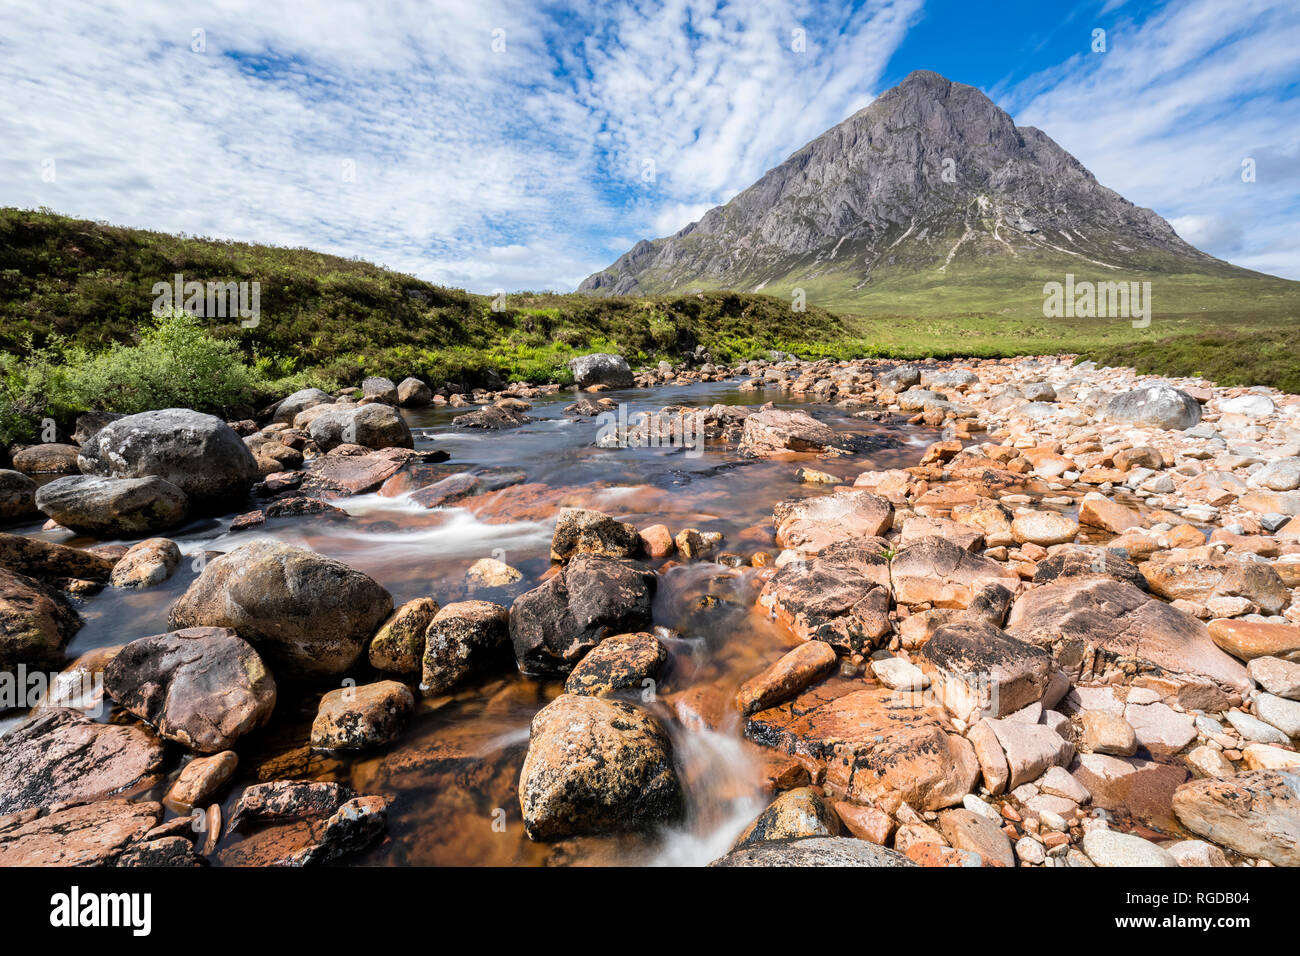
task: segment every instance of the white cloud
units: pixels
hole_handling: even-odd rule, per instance
[[[478,289],[567,288],[608,263],[612,237],[646,233],[729,197],[801,144],[864,104],[921,0],[872,0],[844,26],[829,0],[780,0],[744,8],[700,0],[525,5],[502,0],[447,0],[359,5],[342,0],[230,1],[217,5],[169,0],[106,0],[97,2],[8,6],[0,29],[0,202],[175,232],[302,246],[369,259],[436,281]],[[791,30],[807,30],[807,51],[790,50]],[[640,178],[643,157],[658,165],[653,183]],[[54,181],[41,177],[46,160],[54,162]]]
[[[1106,53],[1081,55],[1001,92],[999,99],[1020,124],[1039,127],[1087,166],[1100,181],[1135,203],[1153,208],[1171,221],[1187,241],[1229,261],[1300,279],[1300,247],[1275,242],[1274,233],[1291,232],[1300,209],[1300,177],[1296,164],[1300,101],[1293,91],[1300,76],[1300,7],[1290,0],[1242,0],[1226,7],[1218,0],[1187,0],[1166,6],[1139,25],[1126,19],[1108,28]],[[1242,163],[1247,157],[1256,159],[1256,181],[1244,181]]]

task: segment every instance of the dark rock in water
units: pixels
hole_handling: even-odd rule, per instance
[[[24,517],[36,514],[35,495],[37,487],[33,480],[19,471],[0,469],[0,520]]]
[[[62,593],[37,580],[0,568],[0,670],[11,670],[21,664],[30,667],[57,667],[63,660],[63,650],[82,624],[80,616]]]
[[[663,644],[652,634],[642,632],[615,636],[605,639],[580,660],[569,675],[565,684],[565,693],[590,696],[608,696],[622,690],[641,690],[645,682],[657,680],[668,659],[668,653]]]
[[[315,458],[306,466],[304,478],[300,486],[301,493],[312,497],[329,499],[366,493],[377,490],[390,478],[417,460],[415,453],[405,449],[386,449],[359,455],[329,454]]]
[[[168,836],[137,843],[129,848],[117,858],[115,865],[119,867],[186,867],[203,866],[207,861],[196,852],[194,844],[187,838],[180,836]]]
[[[322,864],[365,848],[386,830],[388,801],[381,796],[355,796],[348,788],[336,783],[291,781],[252,785],[240,797],[231,819],[230,830],[256,828],[248,837],[222,851],[219,856],[226,865],[258,866],[298,866]]]
[[[134,640],[121,649],[104,671],[105,688],[125,709],[153,725],[160,734],[204,754],[230,749],[238,738],[268,722],[276,701],[276,685],[254,648],[227,627],[197,627]]]
[[[339,688],[323,695],[311,731],[311,743],[314,748],[328,750],[362,750],[381,746],[397,738],[415,707],[413,694],[405,684],[390,679],[360,686]]]
[[[514,408],[493,404],[453,418],[452,425],[456,427],[495,430],[514,428],[532,421],[531,417]]]
[[[124,800],[102,800],[53,811],[40,816],[34,811],[0,819],[0,866],[109,866],[126,858],[126,866],[140,856],[126,857],[133,847],[141,846],[144,836],[158,824],[163,814],[163,806],[153,802],[131,802]],[[156,858],[156,851],[144,855]]]
[[[85,445],[92,437],[109,424],[125,417],[125,414],[99,411],[90,411],[79,415],[76,420],[73,440],[78,446]]]
[[[608,636],[647,629],[651,623],[651,604],[657,580],[654,574],[627,562],[602,556],[579,554],[544,584],[516,599],[510,610],[509,631],[520,670],[529,675],[566,675],[582,656]]]
[[[779,794],[742,833],[733,846],[733,850],[766,842],[815,837],[837,837],[841,830],[839,819],[821,795],[810,787],[802,787]]]
[[[1128,560],[1124,552],[1097,546],[1076,545],[1056,550],[1037,564],[1033,584],[1045,584],[1060,579],[1097,576],[1122,581],[1144,590],[1148,589],[1147,580],[1135,565]]]
[[[99,800],[113,795],[136,793],[157,781],[164,761],[164,741],[143,727],[101,724],[80,712],[60,707],[41,711],[0,739],[0,814],[78,801]]]
[[[442,507],[451,505],[464,498],[484,492],[481,479],[474,475],[462,472],[444,478],[411,493],[409,500],[426,508]]]
[[[586,398],[581,399],[564,407],[563,412],[566,416],[582,418],[594,418],[611,409],[607,406]]]
[[[623,388],[630,387],[635,383],[628,362],[620,356],[607,353],[595,353],[570,359],[568,365],[577,386],[584,388],[595,385],[604,385],[611,388]]]
[[[54,443],[43,443],[24,448],[13,455],[13,469],[24,474],[75,474],[79,471],[78,462],[79,447],[73,445]]]
[[[428,597],[414,599],[397,608],[376,633],[369,644],[368,655],[372,667],[389,673],[412,674],[420,672],[425,647],[426,631],[439,610],[438,602]]]
[[[808,837],[794,840],[767,841],[735,850],[710,864],[715,867],[907,867],[919,865],[900,853],[865,840],[847,837]]]
[[[67,475],[45,485],[36,492],[36,506],[59,524],[77,532],[95,537],[130,536],[148,534],[176,526],[184,521],[189,507],[188,498],[180,488],[159,477],[127,478],[111,478]]]
[[[578,508],[562,508],[557,516],[551,546],[551,560],[563,561],[579,553],[595,554],[618,558],[636,557],[642,550],[640,535],[635,526],[617,520],[598,511]]]
[[[469,677],[510,661],[509,613],[505,607],[488,601],[471,600],[449,604],[436,612],[424,636],[422,689],[427,696],[448,691]]]
[[[0,533],[0,567],[28,576],[45,580],[69,578],[106,582],[114,569],[115,561],[91,552],[20,535]]]
[[[158,477],[179,488],[192,502],[212,502],[244,497],[258,476],[257,465],[253,455],[243,441],[226,423],[215,417],[186,409],[166,409],[127,416],[104,426],[80,450],[79,463],[83,474],[99,477],[126,478]]]
[[[232,832],[245,824],[263,824],[302,819],[309,817],[331,815],[354,794],[344,785],[332,782],[298,781],[275,781],[250,785],[242,793],[231,815],[229,828]]]
[[[768,457],[794,452],[809,452],[822,453],[839,450],[842,443],[831,428],[800,409],[788,410],[773,408],[754,413],[743,419],[743,434],[739,447],[740,454],[755,457]]]
[[[397,388],[397,404],[403,407],[425,407],[432,401],[433,393],[429,386],[417,378],[409,377],[400,382]]]
[[[127,550],[114,566],[110,581],[114,588],[145,588],[159,584],[169,578],[183,557],[177,543],[165,538],[150,538],[138,543]]]
[[[371,578],[349,566],[304,549],[269,541],[254,541],[211,561],[169,612],[169,625],[173,630],[203,626],[232,628],[245,640],[254,645],[278,673],[295,677],[334,676],[345,672],[358,659],[375,630],[393,609],[391,595]]]
[[[685,810],[682,789],[675,770],[671,742],[656,718],[622,701],[566,694],[555,699],[536,715],[531,724],[529,749],[520,775],[519,796],[526,832],[532,840],[553,840],[574,835],[634,831],[678,819]]]
[[[1201,419],[1201,409],[1199,403],[1185,392],[1167,385],[1150,385],[1118,394],[1111,398],[1106,406],[1102,416],[1104,420],[1153,428],[1172,430],[1184,430],[1198,424]]]

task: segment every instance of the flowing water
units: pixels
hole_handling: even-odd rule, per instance
[[[516,790],[532,716],[562,688],[508,673],[488,676],[445,696],[421,700],[403,736],[379,751],[353,756],[311,752],[305,742],[322,688],[283,687],[272,726],[240,741],[241,768],[224,808],[228,816],[241,784],[288,777],[343,781],[362,793],[381,793],[391,798],[388,838],[349,862],[371,864],[551,864],[621,862],[676,865],[705,863],[721,854],[765,803],[757,763],[729,701],[739,684],[774,659],[791,641],[754,603],[761,582],[751,567],[661,561],[653,618],[671,653],[669,666],[656,688],[636,697],[668,719],[688,800],[687,819],[671,829],[639,837],[597,837],[534,845],[523,833]],[[465,571],[477,559],[493,556],[522,571],[525,579],[512,590],[473,595],[508,604],[513,595],[535,586],[550,567],[549,545],[555,510],[562,505],[593,507],[642,527],[655,523],[724,533],[721,549],[748,557],[757,550],[774,550],[771,507],[784,497],[824,493],[826,486],[800,484],[793,475],[801,463],[851,481],[862,470],[910,466],[936,434],[925,429],[855,420],[838,407],[809,408],[834,429],[877,438],[875,450],[837,459],[745,460],[718,444],[693,458],[680,448],[596,448],[597,422],[566,419],[561,410],[575,398],[568,392],[538,399],[529,414],[538,421],[503,432],[455,429],[450,420],[469,409],[432,408],[407,414],[418,448],[448,451],[448,466],[469,467],[491,474],[523,471],[523,482],[449,508],[428,510],[401,496],[371,494],[335,501],[352,516],[344,521],[315,517],[278,519],[252,532],[228,534],[229,519],[196,522],[173,535],[188,558],[166,584],[139,592],[106,588],[81,604],[86,623],[68,649],[71,655],[165,631],[168,606],[193,581],[203,551],[228,551],[261,535],[313,549],[369,573],[392,593],[395,604],[430,595],[443,604],[466,598]],[[742,392],[732,383],[700,383],[608,394],[636,412],[669,405],[760,404],[780,393]],[[74,544],[90,542],[41,532],[34,526],[19,530]],[[353,676],[361,683],[380,676],[363,670]]]

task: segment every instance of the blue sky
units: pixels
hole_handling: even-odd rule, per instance
[[[0,37],[0,205],[46,206],[71,215],[169,231],[307,247],[375,261],[428,279],[474,290],[569,289],[642,238],[672,234],[916,69],[931,69],[984,90],[1020,124],[1040,127],[1125,198],[1163,214],[1187,240],[1234,263],[1300,279],[1300,5],[1293,0],[1211,0],[964,3],[945,0],[752,0],[577,0],[457,0],[359,3],[324,0],[4,2]],[[1094,30],[1105,30],[1105,52],[1093,51]],[[1254,161],[1255,182],[1241,180],[1246,159]]]

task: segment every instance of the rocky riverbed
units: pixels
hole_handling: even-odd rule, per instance
[[[339,396],[309,389],[236,423],[178,408],[125,417],[88,413],[62,441],[14,450],[0,483],[0,678],[7,680],[0,754],[0,863],[167,865],[715,863],[719,865],[1016,866],[1282,866],[1300,864],[1300,553],[1300,397],[1072,364],[1069,356],[945,364],[773,361],[632,370],[613,356],[575,362],[576,390],[522,385],[464,394],[375,378]]]

